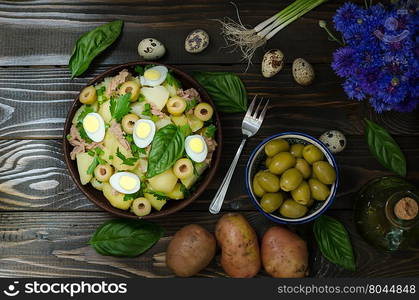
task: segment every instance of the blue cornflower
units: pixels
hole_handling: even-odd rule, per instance
[[[351,78],[348,78],[343,84],[343,86],[344,90],[350,99],[362,100],[365,99],[366,96],[362,89],[358,84],[356,81]]]
[[[333,54],[333,60],[332,67],[338,76],[342,77],[346,77],[351,75],[354,71],[354,60],[355,50],[352,48],[348,47],[344,47],[339,49]]]
[[[363,17],[365,13],[363,9],[357,5],[354,4],[350,2],[346,2],[342,7],[337,10],[336,14],[333,18],[334,23],[337,30],[341,32],[344,32],[346,28],[357,23],[358,22],[362,22]]]

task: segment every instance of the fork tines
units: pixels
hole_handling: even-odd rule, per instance
[[[258,95],[255,95],[249,107],[245,116],[246,117],[250,117],[261,122],[263,120],[267,110],[269,102],[269,99],[264,100],[263,96],[259,102],[258,100],[258,104],[255,110],[253,112],[253,107],[254,107],[256,100],[257,102]],[[265,102],[265,103],[261,112],[258,114],[259,111],[263,102]]]

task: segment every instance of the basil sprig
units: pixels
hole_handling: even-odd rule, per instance
[[[112,98],[111,97],[110,107],[110,111],[113,118],[118,122],[120,122],[124,116],[130,112],[130,103],[131,93],[126,93],[128,94],[123,95],[116,99]]]
[[[80,75],[85,72],[94,58],[112,44],[117,39],[121,32],[123,25],[123,20],[116,20],[100,26],[82,35],[77,41],[69,61],[69,68],[73,78]]]
[[[397,143],[386,130],[374,122],[369,120],[365,119],[366,123],[365,134],[370,151],[377,159],[383,166],[399,175],[403,177],[406,176],[406,161],[405,157]]]
[[[345,228],[340,222],[333,218],[328,216],[323,215],[315,220],[313,231],[318,245],[321,252],[326,259],[333,263],[351,271],[355,271],[356,265],[350,238]]]
[[[241,112],[245,112],[247,109],[247,93],[242,81],[237,75],[227,72],[193,72],[193,77],[205,88],[212,98],[216,105],[219,111],[228,113]]]
[[[155,244],[163,235],[163,231],[161,227],[156,224],[141,220],[114,219],[106,222],[98,228],[89,242],[89,243],[99,254],[104,255],[134,257],[139,255],[147,250]]]
[[[183,133],[181,128],[176,126],[172,124],[169,124],[162,128],[157,131],[151,145],[151,148],[148,159],[147,178],[150,178],[162,173],[169,169],[182,155],[184,150],[184,143],[185,137]]]

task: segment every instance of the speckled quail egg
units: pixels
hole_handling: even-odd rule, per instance
[[[152,141],[154,137],[156,131],[156,127],[153,121],[145,119],[140,119],[135,122],[133,130],[133,138],[134,142],[138,147],[143,148],[147,147]]]
[[[293,76],[296,82],[299,84],[304,86],[309,85],[313,82],[315,75],[314,70],[311,64],[304,59],[302,58],[298,58],[296,59],[295,59],[292,65],[292,70]]]
[[[150,68],[145,71],[143,76],[140,77],[140,81],[141,85],[146,86],[157,86],[163,83],[165,80],[167,76],[168,70],[165,66],[155,66]]]
[[[164,45],[158,40],[154,38],[146,38],[142,40],[141,40],[138,46],[138,52],[141,57],[145,60],[156,60],[160,58],[165,54],[166,50]]]
[[[207,32],[201,29],[196,29],[191,32],[188,35],[185,40],[185,50],[190,53],[199,53],[203,51],[208,47],[209,43],[209,36]]]
[[[117,172],[110,177],[109,182],[112,187],[112,188],[121,193],[126,194],[132,194],[138,192],[140,189],[141,185],[139,177],[135,174],[130,172]]]
[[[100,142],[104,139],[105,133],[105,126],[103,118],[97,113],[89,113],[84,117],[83,122],[83,127],[87,135],[92,141],[96,142]]]
[[[283,67],[284,63],[284,54],[278,49],[271,49],[264,54],[261,66],[262,75],[266,78],[268,78],[272,77],[278,73]]]
[[[200,163],[198,162],[202,162],[206,159],[208,152],[208,150],[207,145],[204,139],[201,135],[191,135],[186,138],[185,142],[185,146],[186,154],[194,161]]]
[[[344,150],[346,146],[346,138],[343,133],[337,130],[331,130],[324,133],[319,137],[320,141],[324,143],[329,150],[333,153],[338,153]]]

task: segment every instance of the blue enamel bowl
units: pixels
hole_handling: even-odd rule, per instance
[[[312,221],[318,217],[326,211],[334,201],[339,184],[339,170],[334,157],[327,147],[317,139],[309,135],[298,132],[286,132],[274,135],[262,141],[253,151],[247,163],[245,175],[246,188],[250,198],[258,211],[272,221],[282,224],[300,224]],[[328,198],[324,201],[315,201],[314,203],[309,209],[306,215],[300,218],[293,219],[282,216],[278,213],[268,213],[263,210],[259,202],[259,200],[253,192],[252,181],[255,175],[259,170],[266,169],[264,163],[266,159],[266,155],[264,149],[265,144],[272,140],[279,138],[287,140],[290,144],[301,143],[307,145],[312,144],[319,148],[324,154],[327,161],[333,166],[336,171],[336,181],[330,186],[331,192]]]

